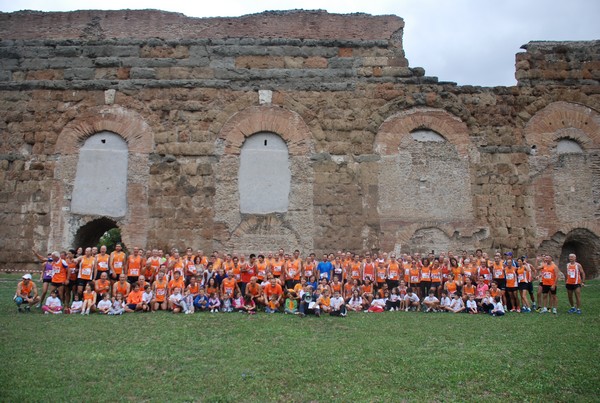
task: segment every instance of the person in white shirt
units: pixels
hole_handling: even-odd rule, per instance
[[[151,311],[151,302],[153,298],[153,293],[150,284],[146,284],[144,287],[144,292],[142,295],[142,310],[143,312],[147,312]]]
[[[465,311],[465,306],[463,301],[461,297],[457,294],[453,294],[453,296],[451,304],[448,310],[454,313],[459,313]]]
[[[481,301],[480,306],[481,310],[485,313],[490,313],[494,306],[494,301],[489,291],[486,291],[484,298]]]
[[[426,308],[426,312],[435,312],[439,307],[440,302],[438,298],[436,297],[435,296],[434,291],[430,290],[428,296],[424,298],[423,303],[423,304]]]
[[[477,303],[473,294],[468,294],[468,299],[466,303],[466,309],[469,314],[477,314],[478,312]]]
[[[441,311],[449,311],[450,309],[451,304],[452,300],[449,298],[446,290],[441,291],[441,297],[439,306]]]
[[[332,316],[346,316],[346,307],[344,301],[344,300],[340,295],[339,291],[335,291],[333,296],[330,300],[330,305],[331,309],[330,314]]]
[[[410,288],[407,288],[407,292],[404,298],[405,304],[405,311],[407,311],[411,310],[415,311],[419,308],[420,302],[420,300],[416,293],[414,293],[412,287],[408,287]]]
[[[398,311],[400,307],[401,298],[399,290],[397,287],[394,287],[391,292],[390,296],[386,302],[386,310],[391,311]]]
[[[46,299],[46,303],[42,306],[42,310],[47,314],[49,313],[58,314],[62,313],[62,303],[58,296],[58,289],[53,289],[50,296]]]
[[[354,289],[351,297],[346,305],[347,309],[352,311],[359,312],[362,310],[363,306],[363,300],[358,289]]]
[[[493,316],[502,316],[506,313],[505,312],[500,296],[496,296],[494,300],[495,301],[494,306],[490,313]]]
[[[69,313],[71,314],[80,313],[82,312],[83,303],[84,302],[79,299],[79,294],[75,292],[74,296],[74,300],[72,302]]]
[[[110,301],[108,293],[104,293],[103,298],[97,305],[98,313],[103,314],[108,314],[112,305],[112,302]]]

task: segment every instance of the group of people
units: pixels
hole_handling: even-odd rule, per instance
[[[176,248],[166,253],[157,249],[144,251],[137,247],[128,255],[119,243],[109,255],[105,246],[51,253],[45,257],[34,251],[35,255],[43,261],[40,276],[42,285],[41,296],[30,274],[25,274],[17,286],[14,300],[20,312],[37,305],[47,314],[67,313],[119,315],[128,312],[153,312],[161,310],[189,314],[200,311],[215,313],[236,311],[253,314],[260,310],[270,313],[281,312],[304,316],[308,314],[346,316],[349,311],[381,312],[386,311],[404,311],[485,313],[500,316],[508,312],[557,312],[556,292],[561,272],[550,255],[538,256],[533,264],[524,256],[514,258],[512,252],[494,253],[492,259],[479,248],[474,254],[443,252],[437,256],[433,254],[358,253],[342,252],[324,254],[319,261],[313,252],[303,258],[297,249],[291,255],[283,251],[245,255],[220,254],[217,250],[209,256],[189,248],[181,255]],[[581,288],[584,284],[586,274],[572,253],[564,273],[571,313],[581,313]],[[535,281],[539,282],[536,295],[533,290]]]

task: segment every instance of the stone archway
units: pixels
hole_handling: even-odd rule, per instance
[[[83,225],[108,215],[102,212],[90,213],[76,213],[71,211],[71,206],[80,150],[88,138],[98,133],[109,132],[119,136],[126,142],[128,151],[128,161],[126,191],[127,209],[123,217],[112,217],[122,230],[123,241],[127,244],[146,245],[149,215],[148,206],[149,155],[155,147],[152,130],[141,115],[117,105],[106,105],[88,109],[78,113],[78,117],[65,126],[57,140],[55,151],[57,158],[51,195],[51,233],[49,243],[50,249],[60,249],[72,244],[77,232]]]
[[[600,238],[590,231],[582,228],[577,228],[568,233],[563,243],[559,260],[559,268],[564,272],[568,259],[568,255],[572,253],[576,254],[579,262],[583,267],[586,273],[586,278],[596,278],[600,272]]]
[[[104,233],[109,230],[118,227],[117,222],[107,217],[103,217],[91,221],[79,228],[75,234],[73,245],[75,248],[79,247],[83,247],[83,248],[96,246]]]

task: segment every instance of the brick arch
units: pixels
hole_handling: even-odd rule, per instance
[[[289,153],[291,156],[306,155],[310,152],[311,138],[312,138],[310,130],[300,115],[295,112],[274,106],[258,106],[248,108],[241,111],[232,116],[225,124],[222,128],[218,136],[220,140],[224,141],[224,153],[227,154],[239,155],[242,146],[246,138],[258,132],[272,132],[277,134],[282,137],[287,144]]]
[[[59,155],[58,163],[55,165],[54,178],[51,194],[51,232],[49,245],[56,250],[72,244],[76,233],[80,227],[103,216],[74,214],[70,211],[72,194],[80,148],[90,136],[103,131],[109,131],[121,136],[127,143],[130,156],[127,177],[127,211],[124,217],[118,218],[111,217],[121,229],[124,242],[129,245],[145,245],[149,226],[148,190],[149,176],[149,155],[154,149],[153,133],[150,127],[139,114],[119,106],[114,105],[90,108],[78,114],[76,118],[64,127],[59,136],[55,148],[55,153]],[[131,158],[132,153],[137,158]]]
[[[586,221],[582,221],[566,224],[559,227],[553,232],[551,236],[536,240],[538,241],[536,245],[539,248],[541,244],[556,237],[558,234],[562,234],[565,236],[575,230],[582,229],[587,230],[593,234],[600,238],[600,222],[596,222],[587,220]]]
[[[67,125],[60,134],[57,140],[55,152],[62,154],[71,154],[78,153],[80,147],[86,139],[94,134],[104,131],[114,132],[124,138],[128,146],[129,152],[147,154],[153,151],[154,146],[153,133],[150,127],[141,116],[135,112],[126,109],[120,106],[101,106],[88,109]]]
[[[459,154],[464,157],[468,156],[469,147],[471,143],[467,126],[462,120],[444,110],[431,108],[415,108],[400,112],[390,117],[383,122],[375,138],[375,149],[379,154],[386,155],[396,154],[403,139],[413,131],[419,129],[429,129],[438,133],[455,146]]]
[[[600,148],[600,114],[587,106],[561,101],[552,103],[536,113],[529,121],[525,128],[525,134],[527,143],[531,146],[535,145],[540,155],[545,155],[549,153],[554,143],[558,140],[564,138],[575,140],[585,149],[591,149]]]

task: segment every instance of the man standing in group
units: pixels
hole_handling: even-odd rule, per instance
[[[122,250],[122,245],[118,243],[115,245],[115,249],[110,255],[109,263],[111,279],[113,283],[119,280],[124,268],[126,259],[126,254]]]
[[[539,266],[541,278],[542,297],[539,304],[543,307],[540,311],[540,313],[545,313],[549,311],[546,307],[551,306],[553,314],[557,314],[557,283],[559,275],[559,269],[553,261],[551,255],[545,255],[543,258],[543,264]]]
[[[324,253],[323,258],[323,260],[317,264],[317,271],[319,278],[325,278],[330,281],[330,276],[332,268],[333,267],[328,255]]]
[[[576,260],[576,254],[569,254],[569,263],[567,264],[566,275],[566,286],[569,302],[571,307],[567,313],[574,313],[581,314],[580,303],[581,305],[581,288],[584,284],[585,278],[585,273],[581,265]],[[575,294],[575,305],[573,302],[573,294]]]

